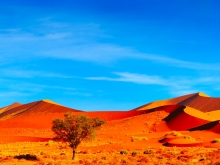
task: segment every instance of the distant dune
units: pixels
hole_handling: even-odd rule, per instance
[[[131,134],[136,134],[140,135],[142,134],[151,133],[153,137],[158,136],[165,132],[176,131],[185,131],[189,133],[196,133],[192,135],[196,137],[200,135],[200,131],[204,131],[204,136],[209,139],[220,136],[220,98],[213,98],[203,93],[199,92],[165,100],[156,101],[143,105],[131,110],[125,111],[94,111],[90,112],[69,108],[52,101],[53,100],[41,100],[25,104],[21,104],[16,102],[10,105],[0,108],[0,131],[7,132],[7,130],[12,130],[7,141],[5,135],[0,135],[0,142],[11,141],[15,142],[17,137],[17,141],[22,141],[22,136],[24,141],[28,139],[44,141],[52,137],[47,137],[41,138],[41,135],[25,136],[22,133],[18,138],[20,128],[22,130],[30,129],[39,130],[50,130],[52,125],[52,120],[55,118],[63,118],[63,114],[70,112],[77,114],[84,114],[93,117],[99,117],[108,121],[104,129],[109,131],[103,133],[107,137],[118,132],[126,135]],[[197,139],[199,141],[193,141],[190,139],[182,139],[184,138],[177,139],[171,135],[167,137],[167,146],[198,146],[205,145],[213,147],[218,145],[205,142]],[[13,130],[16,131],[16,137],[13,133]],[[153,142],[158,145],[155,141],[155,137]]]

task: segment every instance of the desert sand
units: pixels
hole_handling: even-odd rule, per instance
[[[212,98],[200,92],[166,100],[152,102],[127,111],[97,111],[87,112],[80,110],[69,108],[49,100],[42,100],[24,104],[16,103],[0,108],[0,164],[97,164],[192,164],[213,164],[220,163],[218,156],[220,153],[220,125],[219,121],[220,107],[220,98]],[[108,121],[98,130],[96,140],[83,142],[77,150],[77,160],[71,161],[71,149],[61,142],[55,142],[52,140],[54,136],[51,130],[52,122],[53,118],[63,118],[63,114],[70,112],[77,114],[85,114],[91,117],[99,117]],[[37,160],[32,161],[28,160],[15,158],[16,155],[31,154],[36,156]]]

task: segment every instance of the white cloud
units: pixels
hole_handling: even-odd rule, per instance
[[[8,97],[12,98],[17,97],[25,97],[31,95],[28,93],[23,92],[19,92],[15,91],[17,92],[11,91],[6,91],[4,92],[0,92],[0,98],[4,99]]]
[[[38,26],[31,28],[27,30],[21,29],[0,29],[0,52],[1,56],[0,58],[0,62],[11,62],[9,61],[25,58],[42,58],[46,57],[62,59],[66,59],[82,61],[86,61],[98,63],[106,63],[121,59],[141,59],[149,61],[160,64],[183,68],[193,69],[198,70],[220,70],[219,63],[204,64],[202,63],[186,61],[159,55],[143,53],[138,51],[133,48],[114,44],[105,40],[105,42],[100,42],[100,39],[106,39],[110,38],[111,36],[106,35],[104,31],[100,28],[100,25],[96,24],[83,24],[73,25],[64,23],[56,22],[51,21],[51,18],[46,18],[37,20]]]
[[[75,78],[72,76],[67,76],[62,74],[56,73],[47,72],[43,71],[27,70],[15,69],[10,68],[6,69],[0,69],[0,73],[2,77],[6,77],[21,78],[27,78],[40,77],[57,78]]]
[[[151,84],[162,85],[166,85],[169,83],[166,80],[161,78],[162,77],[156,76],[151,76],[143,74],[132,73],[124,72],[114,72],[114,74],[120,76],[116,78],[102,77],[89,77],[85,79],[92,80],[102,80],[113,81],[130,82],[140,84]]]
[[[199,92],[198,89],[202,90],[205,89],[209,88],[211,90],[210,91],[217,87],[220,82],[220,79],[215,77],[204,77],[200,78],[184,77],[174,77],[164,78],[160,76],[154,75],[139,74],[135,73],[121,72],[114,72],[113,74],[117,76],[118,77],[89,77],[85,78],[88,80],[107,81],[126,82],[140,84],[152,85],[156,85],[164,87],[164,89],[168,91],[172,96],[176,96],[186,94],[192,93]]]

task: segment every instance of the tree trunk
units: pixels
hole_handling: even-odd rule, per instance
[[[73,161],[75,159],[76,149],[73,149],[72,158]]]

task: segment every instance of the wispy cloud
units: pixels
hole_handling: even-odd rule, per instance
[[[23,58],[45,58],[45,57],[61,59],[66,59],[82,61],[86,61],[98,63],[108,63],[116,60],[123,59],[145,60],[159,64],[167,65],[176,67],[192,69],[199,70],[220,70],[219,63],[213,63],[207,64],[195,62],[181,60],[161,55],[143,53],[133,48],[111,43],[108,39],[112,37],[108,35],[100,28],[100,25],[96,24],[80,24],[76,25],[52,21],[50,18],[36,20],[38,24],[35,28],[25,29],[0,29],[0,55],[1,53],[0,62],[20,59]],[[103,40],[106,42],[99,42]]]
[[[2,77],[6,77],[21,78],[29,78],[40,77],[57,78],[75,78],[72,76],[67,76],[59,73],[55,73],[43,71],[30,70],[18,69],[8,68],[6,69],[0,69],[0,73]]]
[[[117,76],[118,77],[89,77],[85,78],[88,80],[107,81],[127,82],[130,83],[142,84],[151,85],[156,85],[164,87],[164,89],[168,91],[170,94],[174,96],[186,94],[197,92],[200,92],[197,90],[201,90],[209,88],[211,90],[213,90],[213,88],[217,87],[220,82],[220,79],[215,77],[204,77],[200,78],[184,77],[171,77],[165,78],[160,76],[154,75],[139,74],[135,73],[121,72],[114,72],[113,74]]]
[[[4,99],[10,97],[10,98],[19,97],[26,97],[30,95],[29,93],[20,92],[6,91],[5,92],[1,92],[0,94],[0,98]]]
[[[172,66],[183,68],[199,70],[220,70],[219,65],[220,65],[219,63],[215,63],[207,64],[195,62],[186,61],[173,58],[172,58],[165,56],[149,54],[145,54],[139,53],[138,52],[136,53],[138,58],[147,60],[162,64]]]
[[[168,83],[167,81],[159,76],[151,76],[143,74],[132,73],[124,72],[114,72],[115,75],[120,76],[116,78],[104,77],[89,77],[85,79],[92,80],[100,80],[113,81],[130,82],[140,84],[150,84],[163,85],[167,85]]]

